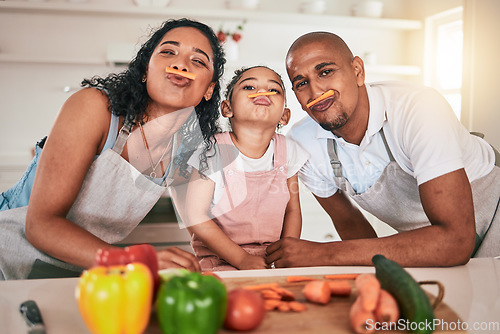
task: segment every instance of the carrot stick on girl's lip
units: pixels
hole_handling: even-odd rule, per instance
[[[185,71],[178,70],[174,68],[168,67],[166,67],[165,71],[168,73],[176,74],[189,79],[194,81],[197,75],[193,73]]]
[[[275,92],[263,92],[250,94],[249,93],[248,98],[252,98],[260,96],[268,96],[277,94],[277,92],[273,91]]]
[[[315,104],[329,97],[334,95],[334,94],[333,90],[328,90],[328,91],[324,93],[319,97],[308,103],[307,103],[306,107],[309,108]]]

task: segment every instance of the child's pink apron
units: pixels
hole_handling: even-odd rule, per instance
[[[265,256],[266,247],[271,243],[280,239],[286,207],[290,197],[287,185],[287,173],[286,144],[284,136],[277,134],[273,135],[274,143],[274,169],[269,171],[245,172],[237,169],[235,159],[239,153],[232,142],[229,132],[225,132],[216,135],[218,151],[222,162],[224,182],[224,193],[219,203],[212,208],[210,216],[226,235],[251,255]],[[191,244],[199,260],[203,271],[235,270],[235,268],[216,255],[203,244],[194,234]]]

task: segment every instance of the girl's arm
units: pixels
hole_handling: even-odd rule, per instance
[[[267,267],[263,258],[250,255],[237,244],[230,239],[208,215],[209,210],[215,187],[215,183],[208,178],[205,179],[200,176],[197,170],[193,170],[192,176],[188,186],[186,199],[185,210],[186,225],[190,233],[194,233],[206,246],[221,258],[235,267],[239,269],[263,269]]]
[[[290,195],[290,199],[287,205],[284,218],[282,231],[281,238],[290,237],[300,238],[302,225],[301,208],[300,209],[299,191],[298,174],[296,174],[291,177],[287,179],[287,184],[289,191]]]

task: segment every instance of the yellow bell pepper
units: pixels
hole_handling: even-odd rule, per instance
[[[153,279],[148,267],[140,263],[132,263],[127,265],[120,265],[107,267],[99,266],[84,271],[80,278],[76,291],[76,296],[81,314],[87,326],[93,334],[139,334],[145,330],[149,322],[152,303],[153,285]]]

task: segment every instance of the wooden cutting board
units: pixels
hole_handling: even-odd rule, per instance
[[[290,312],[268,311],[260,326],[256,329],[247,333],[256,333],[269,334],[284,333],[288,334],[297,333],[308,333],[313,334],[330,333],[340,334],[347,333],[351,334],[354,333],[351,328],[349,322],[349,310],[357,295],[355,288],[349,297],[333,297],[328,305],[319,305],[307,302],[301,290],[307,282],[290,283],[286,282],[286,277],[247,277],[245,278],[225,278],[224,282],[228,290],[245,286],[250,285],[269,283],[276,282],[294,293],[297,301],[306,303],[307,310],[299,313],[295,312]],[[448,305],[442,303],[435,309],[435,319],[442,319],[449,323],[458,321],[459,317]],[[161,334],[156,318],[154,313],[146,333],[151,334]],[[236,332],[223,329],[218,333],[236,333]],[[315,276],[313,275],[309,277],[322,279],[322,276]],[[403,331],[393,331],[390,333],[406,333]],[[429,294],[432,303],[435,297]],[[454,331],[454,334],[464,333],[466,332]],[[389,333],[389,331],[381,331],[378,333]],[[441,332],[438,328],[435,333]]]

